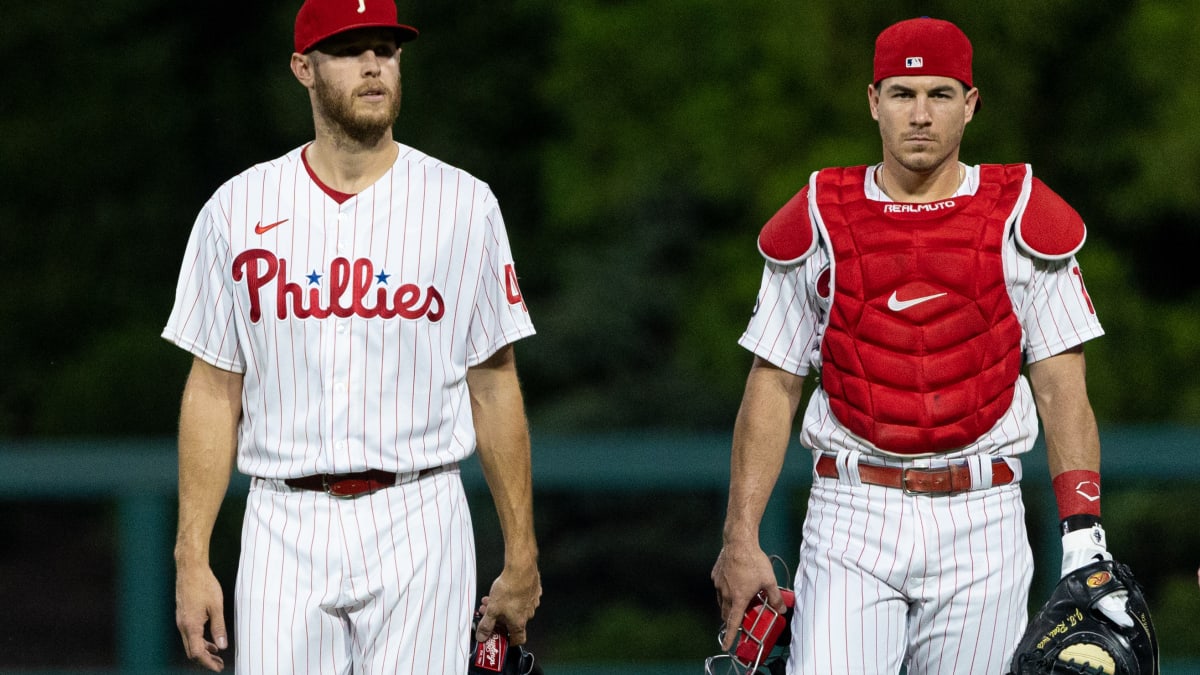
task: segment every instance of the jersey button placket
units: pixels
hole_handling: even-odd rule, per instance
[[[334,441],[333,448],[336,456],[333,461],[333,466],[343,466],[348,459],[350,427],[349,422],[349,389],[351,341],[347,334],[348,321],[331,315],[324,323],[326,328],[332,329],[333,333],[329,341],[331,354],[329,371],[332,382],[331,428]],[[351,218],[347,213],[340,211],[336,217],[336,224],[326,232],[327,251],[334,253],[327,258],[332,262],[333,257],[342,257],[344,231]],[[331,308],[335,303],[331,297],[330,302]]]

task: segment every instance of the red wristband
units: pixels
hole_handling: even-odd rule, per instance
[[[1092,515],[1098,518],[1101,514],[1100,503],[1100,474],[1094,471],[1084,470],[1070,470],[1055,476],[1052,483],[1057,502],[1060,520],[1077,515]]]

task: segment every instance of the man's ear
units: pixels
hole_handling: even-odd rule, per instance
[[[876,89],[873,83],[868,85],[867,93],[870,112],[873,119],[877,120],[879,119],[878,112],[878,107],[879,93]]]
[[[290,66],[293,73],[296,78],[305,88],[313,89],[315,78],[313,70],[312,56],[297,53],[293,53],[291,57]]]
[[[967,93],[965,97],[966,109],[965,122],[970,122],[973,118],[974,112],[976,111],[977,103],[979,99],[979,90],[976,88],[972,88]]]

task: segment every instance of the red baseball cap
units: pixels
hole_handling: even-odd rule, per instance
[[[952,22],[926,17],[922,17],[893,24],[880,33],[876,40],[873,83],[877,84],[886,78],[895,76],[918,75],[944,76],[956,79],[972,88],[972,46],[966,35]]]
[[[411,41],[419,35],[415,28],[398,23],[397,9],[394,0],[305,0],[296,17],[294,41],[295,52],[306,53],[321,41],[346,31],[365,28],[390,28],[395,30],[397,43]]]

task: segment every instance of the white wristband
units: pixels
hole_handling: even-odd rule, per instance
[[[1076,569],[1097,560],[1110,560],[1111,556],[1107,553],[1107,545],[1105,532],[1101,524],[1096,524],[1089,528],[1072,531],[1062,536],[1063,556],[1061,575],[1065,576]]]

